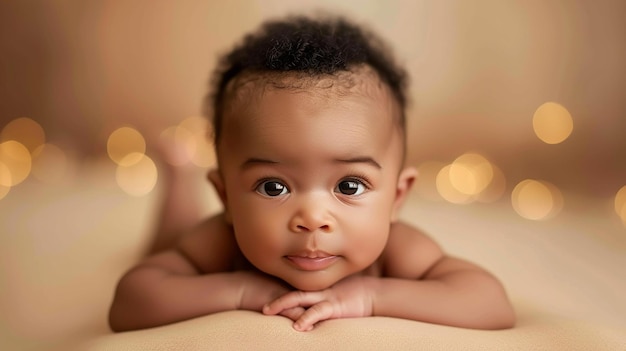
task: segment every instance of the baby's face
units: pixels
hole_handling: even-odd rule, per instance
[[[218,158],[224,190],[225,205],[233,224],[237,242],[246,258],[260,270],[280,278],[299,290],[317,290],[327,288],[341,279],[367,268],[379,257],[386,244],[393,214],[397,206],[398,175],[402,164],[403,142],[397,120],[398,107],[389,90],[370,73],[361,83],[340,95],[326,88],[312,88],[302,91],[256,88],[247,93],[246,102],[234,102],[225,114]]]

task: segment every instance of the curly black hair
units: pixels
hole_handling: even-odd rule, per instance
[[[259,30],[244,37],[243,42],[221,58],[212,78],[213,91],[206,99],[206,111],[212,121],[215,146],[219,141],[222,122],[221,115],[228,84],[244,72],[273,73],[295,72],[310,77],[317,77],[346,71],[355,66],[364,64],[370,66],[378,75],[382,81],[388,85],[400,106],[402,112],[400,123],[403,132],[405,127],[404,111],[406,106],[407,73],[396,64],[387,45],[379,37],[341,17],[327,17],[313,18],[301,16],[295,16],[280,20],[275,20],[264,23]]]

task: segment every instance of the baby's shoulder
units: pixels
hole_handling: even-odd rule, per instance
[[[384,276],[412,279],[418,279],[424,276],[428,271],[432,267],[445,256],[440,246],[429,236],[417,228],[402,222],[396,222],[392,224],[387,244],[381,256]]]
[[[233,270],[234,263],[240,255],[238,247],[232,231],[232,227],[225,221],[221,215],[210,218],[199,225],[180,239],[176,249],[184,256],[202,273],[220,272]]]

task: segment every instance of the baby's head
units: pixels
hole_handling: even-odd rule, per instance
[[[213,125],[215,146],[219,149],[222,133],[222,125],[225,111],[240,87],[251,81],[255,81],[269,88],[295,90],[314,86],[329,87],[337,85],[348,87],[355,84],[354,75],[346,74],[367,66],[391,92],[400,112],[398,122],[404,137],[407,78],[406,71],[395,63],[390,50],[383,41],[376,36],[342,18],[334,17],[322,18],[292,17],[287,19],[267,22],[257,31],[245,37],[242,43],[222,58],[213,75],[213,90],[206,100],[206,109]]]
[[[405,73],[393,63],[382,41],[342,19],[311,19],[299,17],[265,24],[257,33],[246,37],[243,43],[223,59],[215,75],[215,91],[210,101],[219,169],[209,174],[223,202],[228,220],[233,224],[236,240],[246,258],[260,270],[280,278],[300,290],[317,290],[327,288],[342,278],[361,271],[372,265],[381,254],[386,244],[391,223],[415,177],[414,169],[403,168],[405,148]]]

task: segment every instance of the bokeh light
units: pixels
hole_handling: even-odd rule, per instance
[[[572,132],[573,128],[573,120],[568,110],[560,104],[553,102],[548,102],[541,105],[534,114],[533,119],[533,128],[535,133],[539,139],[548,144],[557,144],[562,142],[568,138]]]
[[[163,147],[168,148],[165,152],[166,156],[165,161],[174,166],[182,166],[191,162],[192,158],[196,151],[197,144],[195,139],[190,131],[180,126],[171,126],[162,132],[160,136],[164,145]]]
[[[625,226],[626,224],[626,186],[623,186],[616,194],[614,202],[615,210],[619,217],[620,216]]]
[[[116,172],[116,180],[121,189],[127,193],[134,196],[143,196],[149,194],[154,188],[157,182],[158,174],[156,166],[152,159],[142,153],[131,153],[119,162]]]
[[[521,216],[527,219],[534,220],[544,220],[554,216],[563,208],[563,198],[559,189],[548,182],[531,179],[526,179],[517,184],[512,193],[511,199],[514,210]]]
[[[171,148],[167,152],[167,162],[176,166],[180,166],[191,163],[197,166],[206,168],[215,164],[215,157],[213,148],[209,140],[209,124],[206,118],[197,116],[187,118],[177,125],[167,128],[161,135],[167,148]]]
[[[426,169],[429,173],[434,171],[436,165],[438,169],[435,182],[437,191],[440,196],[447,201],[457,204],[466,204],[478,201],[486,203],[490,202],[494,202],[501,198],[506,189],[506,181],[504,175],[500,169],[489,161],[483,156],[477,153],[472,152],[468,152],[456,158],[451,164],[441,166],[433,164],[431,169]]]
[[[126,166],[130,166],[141,161],[146,149],[146,143],[142,134],[135,129],[130,127],[121,127],[110,134],[107,143],[107,151],[110,158],[119,165]],[[131,157],[127,157],[130,155],[134,155]]]
[[[47,143],[38,147],[32,154],[32,175],[37,179],[45,183],[54,184],[58,183],[65,179],[68,171],[68,159],[64,151],[55,145]]]
[[[12,120],[4,127],[0,136],[0,142],[12,140],[18,141],[28,149],[32,153],[36,148],[45,143],[45,132],[39,123],[27,117],[23,117]]]
[[[0,144],[0,163],[3,163],[11,177],[3,176],[0,179],[0,185],[11,187],[19,184],[27,178],[31,171],[32,160],[28,149],[22,144],[14,140],[10,140]],[[4,169],[3,173],[7,171]]]
[[[437,190],[442,197],[446,200],[452,203],[459,204],[466,204],[471,202],[474,200],[474,196],[469,194],[464,193],[458,190],[453,184],[451,180],[450,172],[452,168],[452,165],[445,165],[439,172],[436,178],[436,186]]]
[[[12,184],[11,175],[9,168],[0,160],[0,199],[4,198],[7,195],[11,188],[11,186],[7,184]]]
[[[216,164],[216,160],[215,153],[212,145],[208,141],[204,136],[201,140],[199,137],[201,137],[205,134],[196,134],[197,146],[196,150],[191,159],[194,164],[199,167],[206,168],[210,167]]]
[[[12,177],[11,172],[8,166],[0,159],[0,186],[11,187],[13,183],[12,181]]]
[[[204,139],[209,136],[205,134],[207,133],[209,124],[207,119],[201,116],[192,116],[185,119],[179,123],[179,126],[188,130],[194,133],[203,134],[202,138]]]
[[[481,193],[491,183],[493,176],[493,170],[491,164],[481,155],[474,153],[466,153],[455,159],[451,166],[449,171],[450,183],[456,190],[464,194],[475,196]]]

